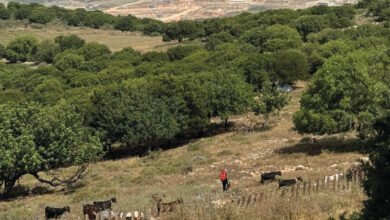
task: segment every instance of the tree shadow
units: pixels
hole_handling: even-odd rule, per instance
[[[188,133],[184,135],[178,136],[169,140],[165,140],[158,143],[149,144],[141,146],[131,146],[121,145],[117,147],[112,148],[111,152],[107,152],[104,158],[106,160],[114,160],[137,156],[145,156],[151,151],[159,149],[167,150],[179,147],[196,141],[197,139],[209,137],[229,132],[252,132],[256,131],[261,132],[270,129],[270,126],[263,123],[258,123],[253,127],[247,127],[243,126],[238,123],[230,121],[227,125],[223,122],[219,123],[212,123],[208,126],[202,130],[198,130]]]
[[[306,155],[313,156],[320,155],[324,151],[328,151],[336,153],[343,153],[352,152],[365,153],[363,145],[363,141],[357,138],[350,138],[344,139],[346,138],[332,137],[325,137],[320,139],[310,138],[304,138],[298,143],[294,145],[282,147],[274,151],[275,153],[282,154],[305,153]]]
[[[22,198],[40,195],[52,194],[55,191],[49,187],[41,186],[37,186],[31,189],[27,186],[26,185],[18,184],[19,185],[15,185],[7,195],[3,194],[0,194],[1,201],[9,202],[17,199]]]

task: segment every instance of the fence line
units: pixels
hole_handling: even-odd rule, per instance
[[[316,193],[327,190],[327,191],[337,193],[345,193],[353,191],[357,191],[360,187],[360,180],[365,179],[365,173],[362,171],[353,171],[351,178],[347,178],[346,174],[343,174],[343,176],[334,177],[332,181],[329,178],[326,182],[325,177],[321,178],[317,178],[316,180],[304,181],[302,183],[298,182],[290,187],[284,187],[280,190],[278,189],[274,191],[266,191],[268,192],[261,191],[257,199],[257,194],[249,195],[244,195],[240,196],[236,199],[231,200],[235,204],[239,207],[246,207],[260,203],[267,198],[275,196],[277,198],[293,198],[297,199],[300,197]]]

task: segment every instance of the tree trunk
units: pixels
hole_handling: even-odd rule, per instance
[[[13,179],[4,181],[4,190],[2,196],[1,194],[2,199],[10,198],[9,197],[10,195],[9,194],[11,190],[15,184],[18,178]]]

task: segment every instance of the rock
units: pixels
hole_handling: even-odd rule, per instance
[[[335,168],[339,165],[336,164],[334,164],[330,166],[332,167],[330,168]]]
[[[368,162],[370,160],[369,157],[361,157],[360,160],[364,162]]]
[[[197,155],[197,156],[192,157],[191,162],[194,163],[198,163],[206,160],[207,159],[203,156],[201,156]]]
[[[361,164],[361,162],[352,162],[352,165],[355,166],[360,166]]]
[[[242,161],[237,159],[233,161],[235,162],[233,163],[236,163],[241,165],[242,163]]]
[[[213,206],[220,207],[224,206],[227,202],[227,200],[214,200],[216,201],[211,201],[211,203]]]
[[[308,168],[302,165],[298,165],[295,169],[296,170],[304,170]]]

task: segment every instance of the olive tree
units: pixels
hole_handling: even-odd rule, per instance
[[[82,117],[74,112],[74,108],[63,103],[53,107],[43,107],[34,103],[27,103],[15,106],[5,105],[0,105],[0,152],[2,156],[0,158],[0,186],[3,186],[3,196],[7,196],[17,180],[25,174],[30,174],[40,181],[52,186],[56,186],[73,183],[79,179],[85,173],[87,164],[98,159],[101,151],[101,144],[99,139],[89,134],[82,124]],[[61,173],[55,171],[58,168],[64,167],[74,166],[78,167],[73,174],[65,178],[61,177]],[[41,173],[46,173],[45,178]]]

